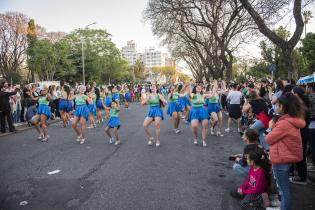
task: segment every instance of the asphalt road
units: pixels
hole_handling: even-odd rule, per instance
[[[241,153],[243,146],[240,138],[236,132],[229,133],[223,137],[208,136],[208,148],[193,145],[191,132],[188,125],[181,124],[182,133],[174,134],[169,119],[166,115],[161,128],[161,148],[147,147],[142,123],[148,109],[137,104],[132,104],[130,109],[121,111],[122,126],[120,132],[122,142],[120,146],[109,145],[102,126],[87,131],[87,141],[84,145],[80,145],[75,141],[76,137],[72,128],[61,128],[58,124],[50,125],[49,130],[50,139],[46,144],[36,140],[36,134],[34,129],[0,138],[0,209],[22,209],[43,210],[80,209],[84,210],[95,209],[189,209],[226,210],[239,210],[238,202],[229,196],[229,191],[242,183],[242,179],[231,170],[232,163],[228,159],[228,155]],[[294,204],[299,210],[310,209],[315,206],[313,197],[315,190],[313,185],[294,187],[295,191],[305,193],[304,202],[299,202],[302,193],[295,193]],[[60,169],[59,173],[50,175],[47,173]],[[27,201],[27,205],[21,205],[23,201]]]

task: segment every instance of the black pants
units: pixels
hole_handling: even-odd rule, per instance
[[[9,131],[12,132],[15,130],[13,123],[11,110],[4,110],[6,111],[1,111],[0,114],[0,119],[1,131],[3,134],[6,130],[6,126],[5,121],[6,118],[9,127]]]
[[[302,129],[301,130],[302,143],[303,149],[303,160],[301,161],[296,164],[298,173],[298,175],[301,179],[302,181],[306,181],[307,175],[307,167],[306,158],[307,146],[309,135],[309,133],[308,128],[304,128]]]

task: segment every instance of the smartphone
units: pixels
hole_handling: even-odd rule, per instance
[[[235,161],[236,159],[236,157],[234,156],[230,156],[229,159],[231,161]]]

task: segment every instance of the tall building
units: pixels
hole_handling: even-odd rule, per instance
[[[127,46],[122,47],[122,52],[121,50],[122,56],[130,63],[128,64],[134,65],[136,63],[137,57],[137,52],[136,45],[133,40],[127,42]]]
[[[174,66],[174,63],[172,59],[168,58],[166,53],[162,53],[161,51],[155,50],[155,48],[151,47],[147,49],[146,48],[144,52],[137,52],[136,45],[133,40],[129,41],[128,41],[126,46],[122,47],[122,48],[121,52],[123,57],[128,61],[130,65],[134,65],[139,58],[142,61],[146,68],[158,67],[169,66]]]
[[[142,57],[145,67],[149,68],[156,67],[160,67],[165,66],[165,62],[166,54],[159,51],[156,51],[153,47],[149,47],[151,48],[145,50]]]

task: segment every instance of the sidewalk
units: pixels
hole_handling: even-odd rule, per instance
[[[32,129],[35,127],[33,126],[29,126],[27,122],[24,122],[20,123],[16,123],[14,124],[15,128],[15,131],[13,132],[9,132],[8,129],[6,133],[1,133],[0,131],[0,138],[6,136],[11,135],[13,134],[22,132],[26,130]],[[50,125],[55,123],[60,122],[60,119],[53,119],[55,120],[51,120],[47,121],[47,124]]]

